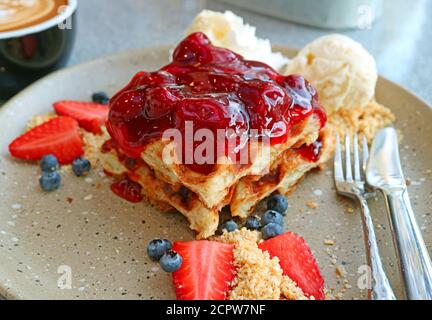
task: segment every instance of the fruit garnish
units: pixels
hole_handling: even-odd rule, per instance
[[[260,249],[269,253],[271,257],[278,257],[280,265],[283,271],[283,274],[287,276],[297,283],[297,284],[308,297],[312,296],[317,300],[325,300],[324,287],[324,281],[316,261],[309,247],[303,238],[291,232],[288,232],[284,234],[265,241],[259,244]]]
[[[286,197],[280,194],[275,194],[271,196],[270,196],[267,201],[267,209],[269,210],[273,210],[280,213],[280,214],[285,215],[288,208],[288,201]]]
[[[58,115],[67,116],[76,119],[81,127],[86,130],[93,133],[97,134],[101,132],[101,126],[107,121],[109,109],[107,105],[90,102],[73,101],[63,100],[64,101],[59,101],[53,104],[54,109]]]
[[[267,240],[268,239],[273,238],[282,234],[283,234],[284,231],[283,226],[277,223],[273,222],[266,224],[262,229],[262,235],[263,239]]]
[[[96,92],[92,94],[92,101],[95,103],[104,104],[102,105],[107,105],[109,102],[109,97],[107,94],[107,93],[100,91],[102,92]]]
[[[74,159],[72,163],[72,170],[74,174],[78,177],[84,176],[88,174],[90,172],[91,168],[91,164],[89,160],[84,157],[79,157],[75,159]]]
[[[249,230],[260,230],[261,228],[261,220],[259,217],[255,216],[249,216],[245,223],[245,227]]]
[[[263,214],[262,219],[262,223],[264,226],[269,224],[272,223],[274,223],[283,226],[284,220],[284,219],[283,215],[276,211],[272,210],[268,210]]]
[[[233,251],[233,245],[221,243],[213,241],[201,240],[203,241],[179,242],[175,242],[173,246],[173,250],[181,255],[183,262],[179,270],[173,273],[173,278],[176,295],[178,300],[225,300],[230,288],[230,284],[234,278]]]
[[[169,240],[165,239],[153,239],[148,243],[147,248],[147,253],[150,258],[154,261],[159,261],[163,254],[172,249],[172,244]]]
[[[70,117],[56,117],[32,129],[15,139],[9,146],[9,150],[12,156],[22,159],[29,160],[39,160],[44,156],[48,154],[53,154],[61,164],[69,164],[76,158],[80,156],[84,153],[82,140],[80,136],[78,122]]]
[[[57,171],[59,168],[59,164],[58,160],[54,155],[50,154],[43,156],[40,162],[40,168],[42,172],[48,172],[46,173]]]
[[[181,267],[183,260],[180,254],[172,250],[169,250],[163,254],[160,260],[160,265],[163,271],[171,273],[177,271]]]
[[[229,220],[224,222],[220,226],[222,230],[226,230],[228,232],[232,232],[238,229],[238,224],[233,220]]]
[[[59,188],[61,184],[61,177],[58,171],[54,171],[52,172],[43,172],[42,176],[39,179],[39,183],[42,190],[46,192],[50,192],[59,189]]]

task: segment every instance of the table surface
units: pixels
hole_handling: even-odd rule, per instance
[[[77,29],[77,42],[68,65],[73,65],[108,54],[129,49],[176,43],[183,37],[183,33],[195,15],[204,8],[222,11],[228,9],[245,18],[246,22],[257,27],[258,36],[271,39],[271,43],[299,47],[322,35],[334,32],[295,24],[247,11],[218,1],[192,0],[85,0],[79,2]],[[432,83],[430,79],[432,72],[431,58],[432,54],[432,20],[427,18],[432,16],[432,1],[424,0],[393,0],[384,2],[384,16],[369,30],[354,30],[341,32],[362,43],[376,58],[380,74],[414,92],[432,105]]]

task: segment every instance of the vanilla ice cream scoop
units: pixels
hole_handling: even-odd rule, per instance
[[[261,39],[256,37],[256,28],[244,23],[242,18],[229,11],[223,13],[208,10],[204,10],[197,15],[191,25],[186,32],[188,34],[195,32],[204,32],[209,38],[213,45],[229,49],[243,56],[245,59],[258,61],[266,63],[276,70],[281,69],[289,60],[280,53],[272,52],[270,41],[266,39]]]
[[[328,115],[342,108],[348,109],[352,108],[365,107],[374,98],[377,79],[378,77],[374,58],[358,43],[348,37],[336,34],[322,37],[312,42],[302,49],[296,57],[290,62],[285,71],[286,74],[301,74],[316,87],[319,93],[321,103],[326,110]]]

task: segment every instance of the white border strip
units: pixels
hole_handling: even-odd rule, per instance
[[[54,17],[48,20],[34,26],[29,27],[17,30],[4,32],[0,32],[0,40],[14,38],[26,35],[31,34],[37,33],[48,29],[62,22],[68,18],[76,11],[77,5],[77,0],[69,0],[65,10],[61,14]]]

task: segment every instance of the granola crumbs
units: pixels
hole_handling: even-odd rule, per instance
[[[52,112],[48,112],[48,113],[37,115],[33,117],[27,122],[26,129],[25,131],[28,131],[37,126],[42,124],[47,121],[56,117],[57,117],[56,113]]]
[[[337,277],[341,278],[345,278],[346,274],[345,269],[342,265],[337,265],[335,269]]]
[[[318,203],[317,203],[314,201],[309,201],[307,202],[306,203],[307,207],[311,209],[317,209],[318,207]]]
[[[331,246],[332,246],[336,243],[334,241],[330,239],[326,239],[325,241],[324,239],[324,245]]]
[[[334,296],[332,291],[334,291],[334,289],[328,290],[330,289],[325,288],[324,291],[326,299],[327,300],[335,300],[335,296]]]
[[[334,298],[337,300],[342,300],[343,298],[343,294],[344,293],[340,292],[336,294],[335,294]]]
[[[282,279],[281,287],[281,291],[282,299],[293,300],[308,300],[307,298],[302,291],[293,280],[286,276],[283,276]],[[311,300],[315,300],[313,296],[309,299]]]
[[[95,168],[98,165],[101,158],[101,150],[104,143],[109,139],[109,135],[107,131],[105,126],[101,126],[102,133],[97,135],[86,131],[82,130],[81,134],[83,139],[84,151],[85,156]]]
[[[251,231],[243,228],[232,232],[225,232],[219,237],[215,237],[214,240],[234,244],[234,263],[237,269],[237,273],[232,285],[233,288],[228,297],[231,300],[277,300],[281,299],[296,300],[306,300],[307,298],[302,291],[289,277],[284,276],[277,257],[271,258],[267,252],[263,252],[258,248],[258,244],[261,240],[260,233],[256,231]]]
[[[352,135],[357,134],[366,136],[368,143],[370,143],[378,130],[393,123],[395,120],[395,115],[386,107],[373,100],[367,105],[368,106],[348,109],[340,109],[336,112],[333,113],[328,116],[328,122],[335,132],[342,136],[344,136],[347,132]]]

